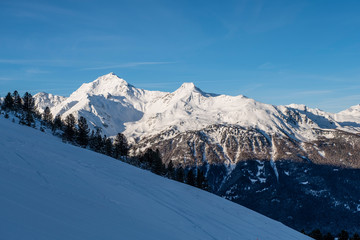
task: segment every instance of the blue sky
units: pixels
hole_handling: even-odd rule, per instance
[[[66,0],[56,1],[36,1],[0,0],[0,95],[4,96],[8,91],[18,90],[21,94],[28,90],[34,94],[41,91],[67,96],[85,82],[89,82],[101,75],[113,72],[137,87],[151,90],[174,91],[184,82],[192,82],[204,91],[233,95],[242,94],[260,101],[277,105],[298,103],[332,112],[336,112],[360,103],[360,1],[241,1],[153,0],[105,1]]]

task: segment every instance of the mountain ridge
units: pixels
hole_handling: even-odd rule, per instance
[[[282,134],[278,129],[286,129],[288,135],[294,135],[296,139],[305,140],[313,139],[309,128],[338,128],[346,131],[357,132],[360,128],[360,114],[355,116],[355,120],[351,126],[337,123],[336,119],[344,119],[349,120],[349,112],[334,114],[324,112],[318,109],[312,109],[305,106],[293,104],[285,106],[275,106],[259,102],[241,95],[235,96],[213,94],[204,92],[192,83],[184,83],[173,93],[138,89],[113,73],[109,73],[96,79],[92,82],[84,84],[68,97],[56,101],[46,100],[45,94],[38,94],[34,95],[38,109],[43,110],[47,102],[53,114],[64,117],[71,113],[78,117],[80,111],[89,118],[92,126],[102,127],[103,133],[109,136],[113,136],[120,132],[124,132],[128,137],[133,138],[157,134],[164,130],[175,126],[180,133],[189,130],[198,130],[212,124],[235,124],[247,127],[254,127],[266,132]],[[307,115],[320,116],[312,120],[312,124],[303,124],[295,128],[284,121],[291,110],[302,113],[304,119]],[[111,105],[117,105],[117,111],[112,111],[100,114],[98,109],[111,101]],[[119,115],[119,110],[124,111],[125,109],[132,110],[125,115],[132,115],[132,118],[124,119],[116,116],[116,123],[109,118]],[[90,101],[93,96],[102,97],[97,101]],[[121,129],[115,126],[122,125]],[[97,117],[91,116],[90,112]],[[331,122],[336,125],[331,126]]]

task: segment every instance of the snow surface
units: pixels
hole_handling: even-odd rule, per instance
[[[62,143],[60,139],[34,129],[16,124],[0,116],[0,129],[1,133],[0,144],[0,239],[47,239],[88,239],[157,239],[241,239],[246,240],[311,239],[289,228],[282,224],[236,204],[214,195],[187,185],[166,179],[100,154],[85,149]]]
[[[113,136],[122,131],[130,140],[153,135],[171,129],[180,132],[191,130],[199,130],[214,124],[238,125],[243,127],[256,128],[269,135],[288,135],[302,141],[307,140],[315,140],[318,136],[312,129],[317,128],[333,129],[337,128],[348,131],[356,132],[360,131],[360,107],[353,110],[336,114],[328,113],[301,105],[294,104],[286,106],[275,106],[258,102],[242,95],[232,96],[212,94],[203,92],[192,83],[185,83],[172,93],[139,89],[128,83],[114,74],[112,73],[100,77],[92,82],[84,84],[67,98],[59,97],[43,93],[35,95],[36,102],[39,110],[43,110],[46,106],[50,107],[53,116],[60,115],[64,118],[71,113],[77,118],[81,115],[86,118],[93,128],[100,127],[105,135]],[[288,116],[292,110],[299,112],[298,122],[288,121]]]

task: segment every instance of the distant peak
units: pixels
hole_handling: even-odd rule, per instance
[[[116,78],[123,79],[121,78],[114,73],[112,72],[109,73],[104,75],[99,78]]]
[[[194,89],[197,87],[193,84],[195,83],[190,82],[186,82],[182,84],[180,88],[187,89]]]
[[[110,81],[114,83],[117,82],[121,82],[119,83],[126,84],[127,86],[127,82],[123,79],[118,76],[112,72],[110,73],[109,73],[105,75],[101,76],[97,79],[94,81],[103,82],[108,82]]]
[[[190,82],[186,82],[182,84],[174,93],[179,94],[186,94],[193,93],[195,92],[207,97],[213,96],[217,96],[217,94],[212,94],[203,92],[203,91],[194,85],[194,83]]]

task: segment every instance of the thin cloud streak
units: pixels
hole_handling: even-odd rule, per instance
[[[170,64],[174,62],[129,62],[131,63],[127,63],[116,65],[105,66],[97,67],[92,67],[80,69],[84,71],[91,70],[101,70],[108,69],[123,68],[127,68],[139,66],[146,65],[155,65],[166,64]]]

